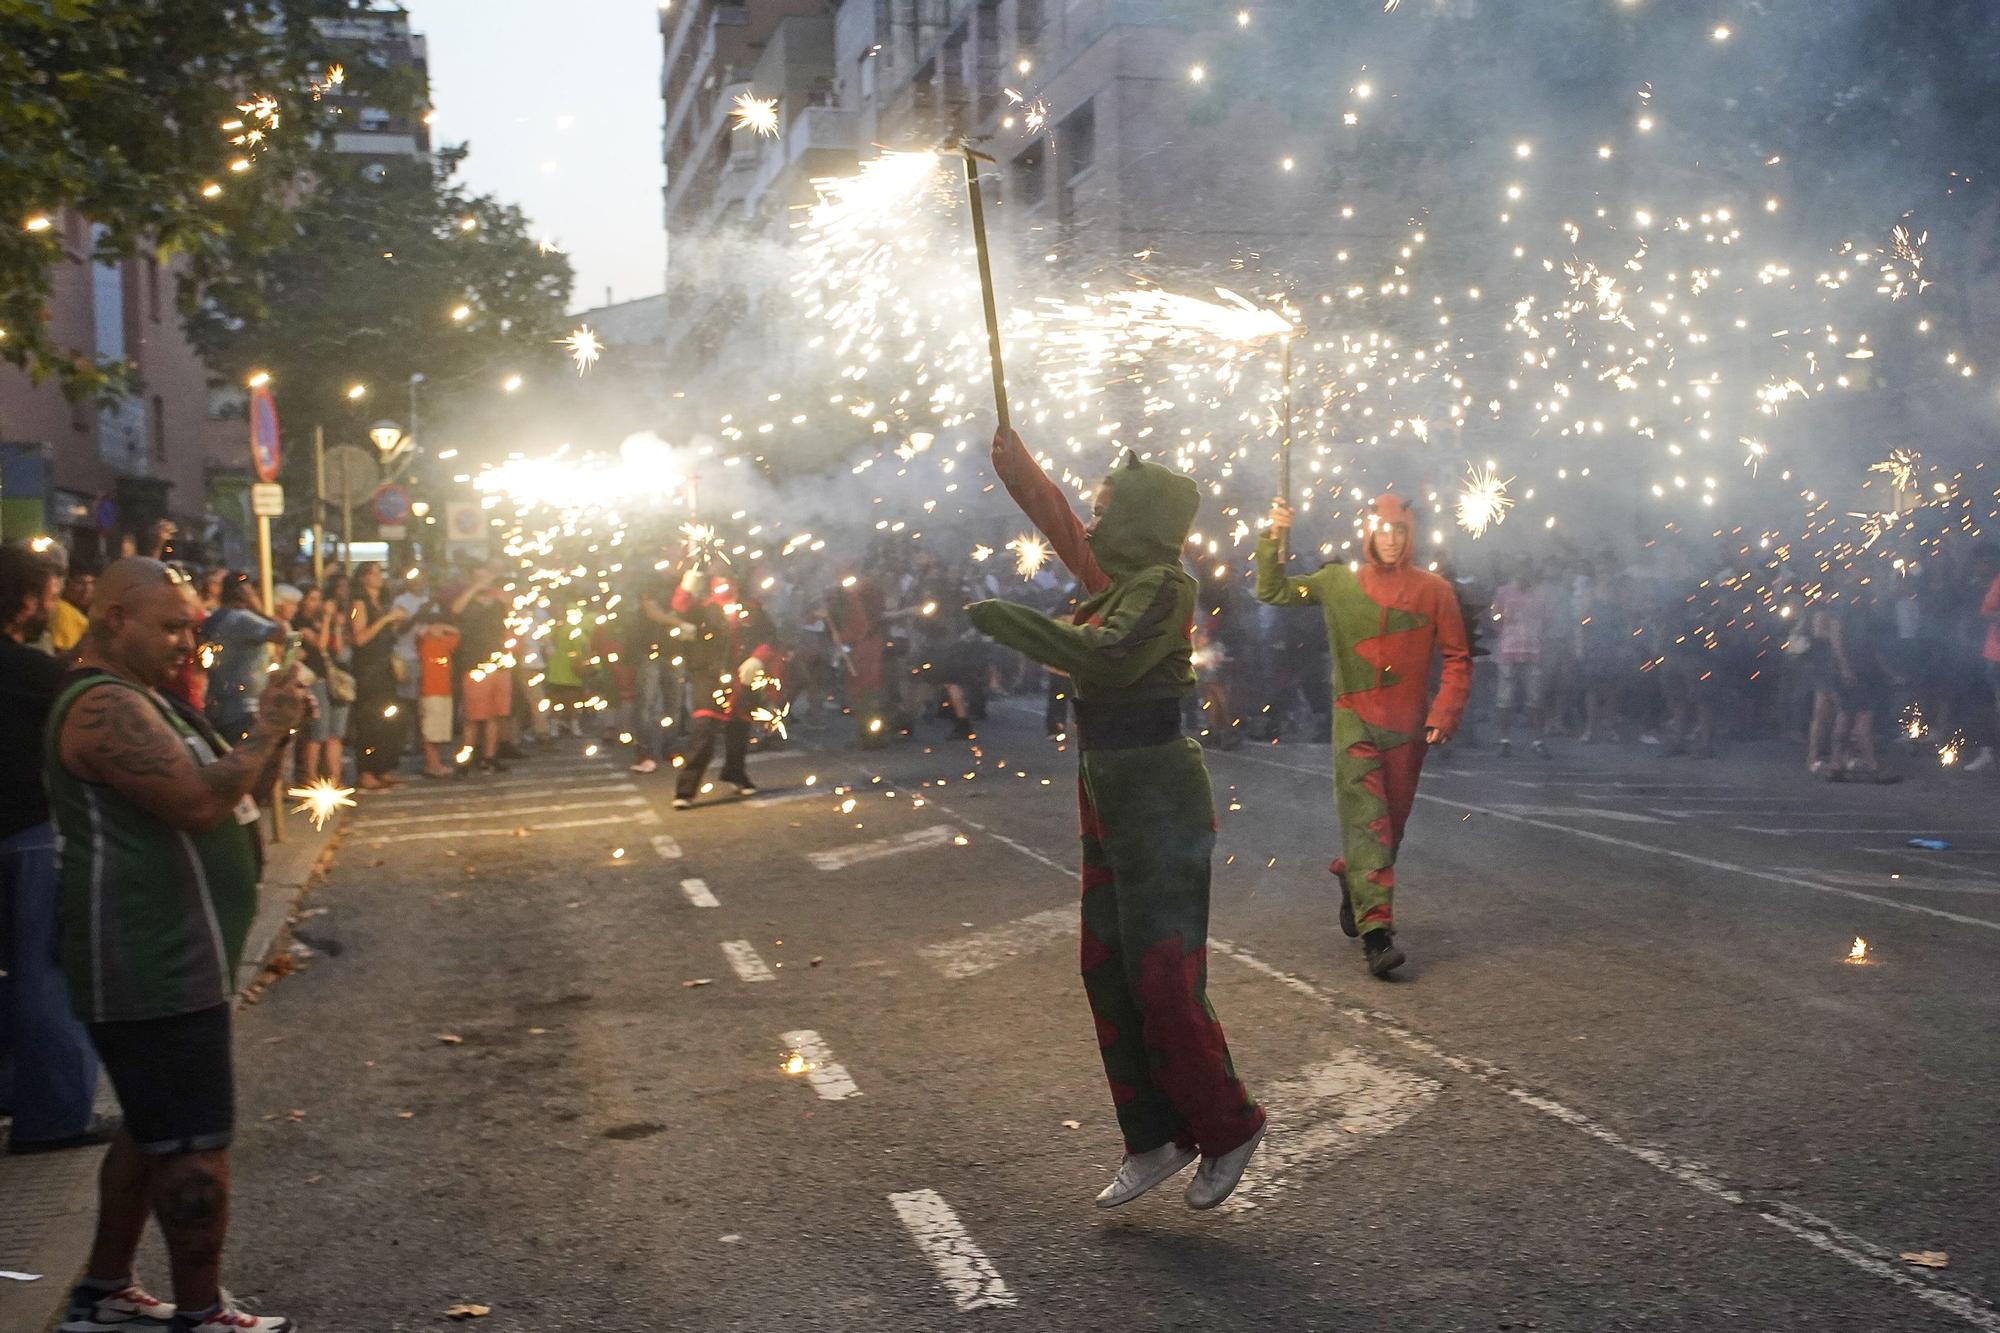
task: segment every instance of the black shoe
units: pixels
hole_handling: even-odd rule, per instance
[[[499,774],[510,772],[510,766],[496,757],[494,758],[483,758],[479,760],[478,766],[481,771]]]
[[[103,1145],[110,1142],[122,1125],[122,1118],[116,1115],[98,1114],[93,1116],[88,1128],[77,1134],[49,1140],[19,1140],[10,1138],[7,1147],[8,1154],[26,1155]]]
[[[1371,974],[1379,978],[1386,978],[1389,973],[1406,962],[1405,954],[1394,942],[1392,931],[1386,928],[1376,928],[1366,933],[1363,939],[1366,963]]]
[[[527,753],[511,742],[502,742],[497,748],[497,757],[506,760],[521,761],[530,757]]]

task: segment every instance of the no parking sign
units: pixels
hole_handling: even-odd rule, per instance
[[[251,388],[249,402],[250,446],[254,467],[259,480],[265,483],[275,482],[279,476],[281,457],[280,429],[274,398],[267,384]]]

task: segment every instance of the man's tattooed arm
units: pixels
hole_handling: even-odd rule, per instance
[[[220,826],[251,787],[288,734],[289,725],[260,723],[247,740],[213,764],[200,765],[159,710],[130,688],[106,684],[84,693],[64,718],[59,747],[61,760],[74,776],[111,787],[134,803],[172,826],[199,833]]]

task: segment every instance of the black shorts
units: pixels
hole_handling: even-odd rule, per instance
[[[233,1136],[234,1104],[230,1007],[227,1003],[173,1017],[89,1024],[90,1035],[117,1095],[127,1130],[147,1155],[169,1155],[227,1148]]]

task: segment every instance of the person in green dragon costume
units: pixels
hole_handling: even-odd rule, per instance
[[[1190,640],[1197,586],[1180,561],[1200,500],[1195,481],[1128,453],[1095,491],[1092,523],[1085,527],[1015,433],[1003,429],[992,442],[995,472],[1087,594],[1068,624],[1037,608],[999,600],[975,601],[966,611],[978,631],[1071,678],[1078,737],[1082,860],[1081,969],[1127,1154],[1114,1179],[1096,1198],[1100,1208],[1128,1203],[1201,1157],[1185,1201],[1195,1209],[1214,1208],[1232,1193],[1265,1131],[1265,1114],[1235,1072],[1223,1031],[1206,996],[1206,944],[1215,820],[1211,787],[1198,742],[1182,733],[1181,702],[1195,687]]]
[[[1283,607],[1318,605],[1323,613],[1332,658],[1334,782],[1342,852],[1329,867],[1342,886],[1340,924],[1346,936],[1361,938],[1369,972],[1382,979],[1407,960],[1392,936],[1395,864],[1428,746],[1444,744],[1459,727],[1469,693],[1473,655],[1459,601],[1449,581],[1411,565],[1413,518],[1404,500],[1386,493],[1372,503],[1363,544],[1366,558],[1357,572],[1337,561],[1304,576],[1287,573],[1282,549],[1293,511],[1281,498],[1272,506],[1269,529],[1256,547],[1256,595],[1262,602]],[[1443,658],[1438,691],[1429,698],[1429,676],[1434,654]]]

